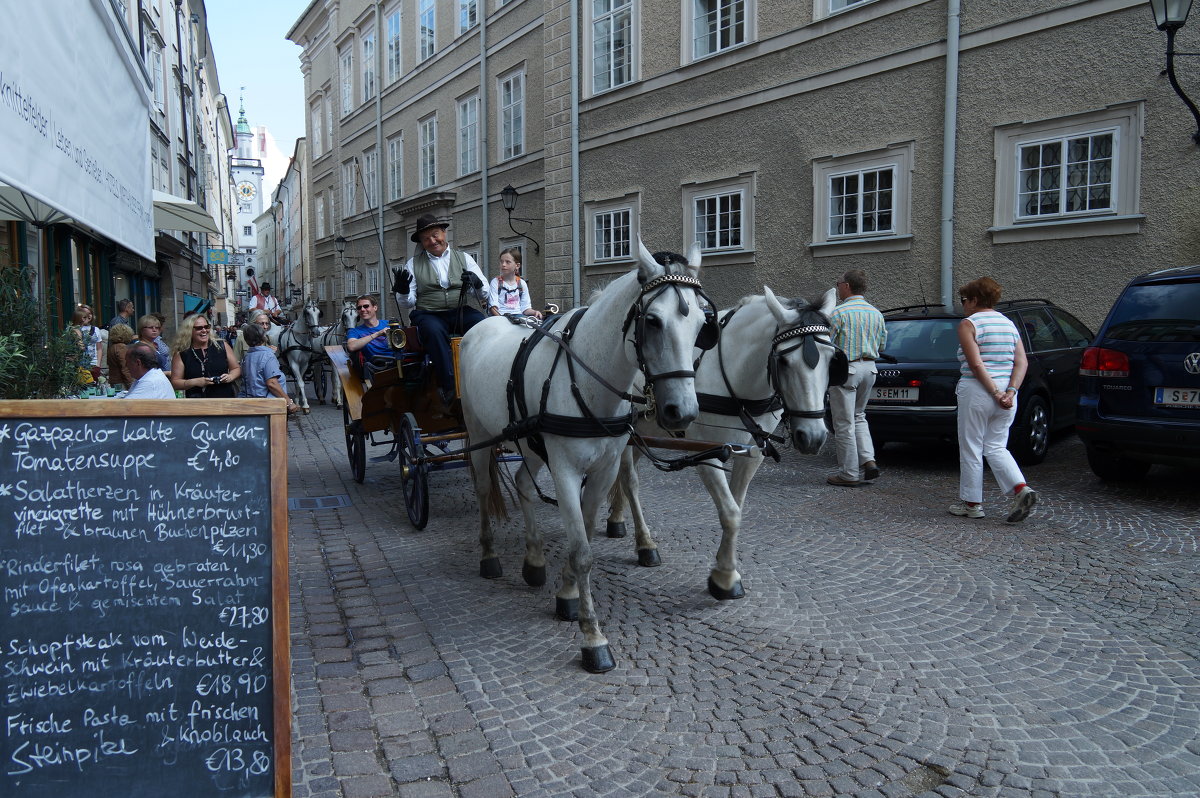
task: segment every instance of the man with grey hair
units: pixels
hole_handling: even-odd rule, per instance
[[[127,348],[125,356],[126,367],[135,380],[132,386],[121,398],[130,399],[176,399],[176,394],[168,376],[160,368],[156,349],[153,344],[141,341],[130,344]]]
[[[865,407],[873,389],[877,373],[875,362],[886,343],[887,333],[882,314],[863,298],[867,285],[866,274],[858,268],[844,273],[836,285],[839,304],[830,315],[835,344],[845,353],[850,365],[847,378],[841,386],[829,386],[829,401],[834,433],[839,472],[826,478],[829,485],[852,487],[879,477],[881,473],[875,461],[874,448],[865,414]]]

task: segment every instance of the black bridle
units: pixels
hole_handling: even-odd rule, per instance
[[[845,380],[842,365],[846,356],[832,341],[832,328],[822,319],[820,323],[803,323],[778,333],[772,340],[772,346],[768,361],[768,373],[772,388],[777,396],[782,397],[779,369],[779,364],[782,358],[799,348],[804,347],[802,353],[805,364],[811,369],[815,369],[820,359],[819,346],[828,346],[834,350],[833,359],[830,364],[830,385],[841,385]],[[814,410],[795,410],[788,408],[784,400],[784,411],[787,418],[811,419],[824,417],[825,413],[824,407]],[[780,347],[787,341],[796,341],[785,349]]]

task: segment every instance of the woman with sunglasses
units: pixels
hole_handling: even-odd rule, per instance
[[[228,343],[212,335],[212,328],[209,319],[202,315],[193,315],[182,321],[173,349],[171,372],[171,382],[175,389],[184,391],[187,398],[233,398],[235,394],[234,381],[241,375],[241,369]]]

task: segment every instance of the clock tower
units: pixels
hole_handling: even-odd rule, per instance
[[[248,267],[258,273],[257,250],[257,233],[254,221],[263,211],[262,186],[264,171],[261,160],[256,155],[253,145],[253,133],[246,117],[243,98],[239,98],[239,114],[236,125],[236,152],[231,159],[231,175],[234,188],[234,199],[236,212],[234,216],[234,234],[235,244],[232,260],[239,270],[238,288],[245,288]]]

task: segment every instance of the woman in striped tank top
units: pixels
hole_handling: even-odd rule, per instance
[[[960,288],[960,298],[966,316],[958,327],[961,378],[956,389],[958,404],[957,421],[960,456],[960,500],[949,508],[950,514],[971,518],[983,518],[983,460],[985,456],[1002,491],[1012,499],[1006,521],[1014,522],[1024,521],[1037,501],[1037,495],[1026,483],[1018,465],[1006,446],[1010,428],[1015,417],[1017,392],[1027,370],[1027,359],[1020,336],[1014,324],[994,308],[1001,296],[1001,286],[991,277],[982,277]]]

